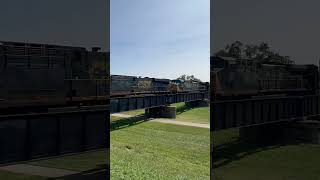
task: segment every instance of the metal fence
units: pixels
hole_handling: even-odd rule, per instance
[[[216,101],[211,103],[211,130],[217,130],[230,128],[237,127],[243,127],[247,126],[291,120],[300,119],[303,117],[309,116],[316,115],[320,113],[320,109],[319,105],[320,101],[320,96],[294,96],[292,97],[282,97],[262,98],[239,100],[220,101]]]
[[[109,114],[106,109],[101,108],[99,109],[76,110],[66,111],[62,109],[60,111],[45,113],[29,114],[7,115],[0,117],[0,142],[1,146],[0,151],[0,163],[5,163],[28,160],[45,157],[58,156],[63,154],[74,153],[90,150],[103,148],[107,148],[107,135],[108,129],[107,129]]]

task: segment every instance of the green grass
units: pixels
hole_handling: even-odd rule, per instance
[[[17,174],[5,171],[2,171],[1,169],[0,174],[0,179],[3,180],[44,180],[47,178],[36,176],[30,176],[21,174]]]
[[[139,109],[137,110],[122,112],[120,113],[122,114],[131,115],[132,116],[136,116],[141,115],[145,113],[145,110],[143,109]]]
[[[145,122],[128,127],[118,130],[111,131],[111,179],[171,179],[209,179],[210,171],[210,148],[209,143],[210,141],[208,129],[197,128],[163,124],[155,122]]]
[[[214,157],[215,161],[214,176],[216,180],[274,180],[320,180],[320,169],[319,165],[320,159],[320,145],[304,144],[281,145],[259,146],[242,142],[238,140],[238,129],[232,129],[230,130],[218,131],[213,135],[214,139]]]
[[[82,154],[66,156],[57,158],[53,158],[31,162],[28,164],[40,166],[56,168],[72,170],[77,171],[86,171],[94,169],[103,167],[106,163],[107,157],[107,150],[98,150],[100,151],[95,151],[83,153]]]
[[[110,122],[117,121],[122,119],[124,118],[114,116],[110,116]]]
[[[171,105],[174,106],[177,108],[177,115],[176,120],[181,121],[182,121],[207,124],[210,123],[210,107],[200,107],[190,108],[186,107],[184,103],[179,103]]]
[[[177,108],[177,115],[176,119],[177,121],[181,121],[190,122],[207,124],[210,123],[210,107],[202,107],[188,108],[183,102],[181,103],[172,104],[171,106]],[[144,113],[144,109],[141,109],[137,110],[129,111],[125,112],[121,112],[121,114],[125,114],[135,116],[143,115]],[[113,121],[121,119],[122,118],[113,118]]]

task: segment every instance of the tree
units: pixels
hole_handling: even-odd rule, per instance
[[[182,75],[176,79],[183,81],[188,81],[193,80],[191,81],[203,82],[201,80],[197,78],[193,75],[184,75],[186,74]]]
[[[255,58],[257,56],[258,50],[258,46],[254,45],[252,45],[248,44],[250,45],[245,45],[244,54],[249,58]]]
[[[240,41],[236,41],[229,46],[227,44],[226,49],[227,50],[229,55],[232,57],[240,58],[242,56],[243,48],[243,43],[240,42]]]

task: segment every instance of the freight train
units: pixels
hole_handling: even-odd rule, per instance
[[[100,52],[98,48],[93,48],[89,52],[86,48],[43,44],[12,42],[0,41],[0,110],[5,108],[43,106],[64,106],[68,105],[92,103],[107,103],[109,92],[109,53],[105,52]]]
[[[163,79],[144,77],[129,76],[119,75],[111,75],[111,97],[120,96],[136,95],[143,94],[156,94],[179,93],[185,92],[204,91],[208,91],[209,83],[205,83],[196,81],[189,81],[175,80]]]
[[[316,94],[318,90],[318,80],[319,75],[318,67],[314,65],[303,65],[271,63],[265,63],[250,59],[214,56],[211,60],[211,68],[212,96],[216,98],[233,98],[231,99],[267,95],[295,95]]]

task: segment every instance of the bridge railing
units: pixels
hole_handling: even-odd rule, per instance
[[[294,96],[292,97],[283,97],[263,98],[251,99],[239,100],[217,101],[211,103],[211,125],[212,130],[217,130],[230,128],[237,127],[242,127],[254,125],[284,121],[301,119],[304,117],[320,114],[320,96]]]

